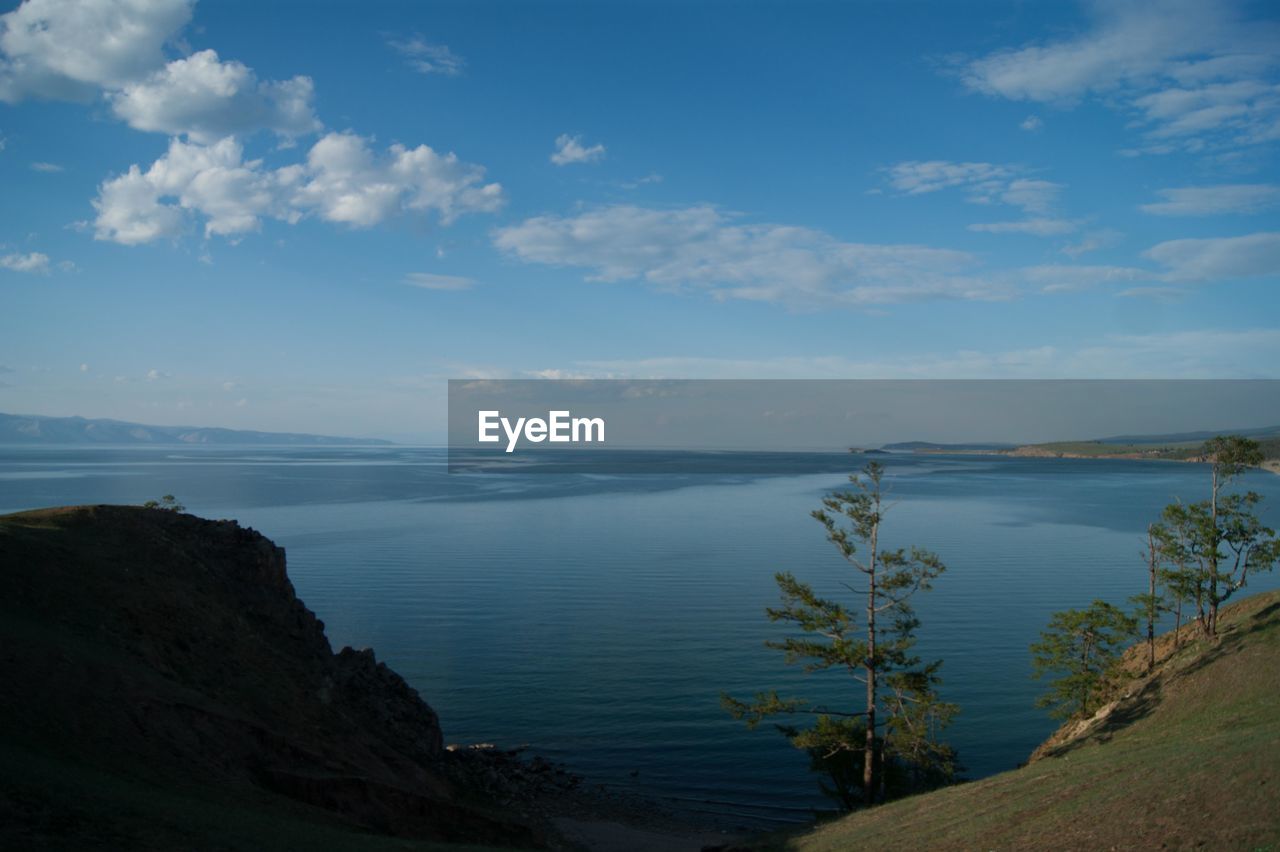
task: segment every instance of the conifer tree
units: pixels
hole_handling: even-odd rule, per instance
[[[807,672],[842,670],[864,686],[864,699],[856,709],[831,709],[796,698],[782,698],[775,692],[760,693],[749,703],[722,694],[722,703],[731,714],[753,727],[766,718],[781,715],[811,715],[817,718],[811,726],[777,725],[795,746],[809,752],[813,768],[827,775],[833,786],[823,788],[849,809],[951,781],[958,768],[954,752],[937,738],[958,710],[938,697],[940,660],[925,664],[913,651],[918,621],[909,600],[914,593],[927,590],[946,568],[935,554],[918,548],[883,549],[880,544],[884,511],[883,466],[870,462],[861,473],[848,477],[855,488],[828,495],[812,516],[822,524],[827,538],[865,585],[860,588],[850,583],[841,583],[857,600],[850,604],[822,596],[788,571],[775,575],[783,605],[767,609],[768,619],[795,627],[800,633],[765,644],[783,652],[788,663],[802,664]]]
[[[1189,504],[1175,503],[1165,508],[1159,530],[1162,551],[1180,568],[1179,578],[1196,603],[1198,618],[1205,637],[1216,637],[1219,606],[1246,584],[1250,573],[1270,570],[1280,556],[1280,544],[1273,530],[1262,523],[1257,514],[1262,497],[1254,492],[1228,493],[1223,490],[1234,478],[1263,459],[1257,442],[1238,436],[1220,436],[1205,443],[1202,453],[1212,466],[1210,499]]]
[[[1072,609],[1053,613],[1047,629],[1041,633],[1041,639],[1031,646],[1034,678],[1056,674],[1047,691],[1037,702],[1038,706],[1049,707],[1051,716],[1062,719],[1087,716],[1101,705],[1104,684],[1125,645],[1137,632],[1137,620],[1112,604],[1096,599],[1087,609]]]

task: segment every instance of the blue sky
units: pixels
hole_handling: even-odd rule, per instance
[[[0,411],[424,439],[440,436],[447,377],[912,378],[1280,377],[1280,18],[1267,3],[1177,2],[1107,3],[189,3],[184,0],[34,0],[0,4]]]

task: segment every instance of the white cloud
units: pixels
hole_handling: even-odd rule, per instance
[[[1044,125],[1043,119],[1036,115],[1030,115],[1019,124],[1019,128],[1028,132],[1036,132],[1042,129]]]
[[[226,236],[257,230],[262,215],[270,214],[285,220],[300,215],[288,209],[281,198],[298,176],[292,171],[266,171],[259,161],[242,161],[242,146],[232,137],[208,147],[172,139],[167,153],[143,173],[135,164],[123,175],[104,182],[94,205],[98,212],[94,225],[96,238],[131,245],[179,235],[185,226],[184,210],[194,211],[205,217],[205,234]]]
[[[417,272],[405,274],[404,283],[421,289],[447,291],[462,290],[469,289],[474,286],[474,280],[466,277]]]
[[[894,357],[860,359],[837,355],[760,358],[657,357],[628,360],[575,361],[570,367],[539,372],[585,378],[668,379],[673,378],[726,379],[977,379],[1010,378],[1039,379],[1233,378],[1280,377],[1275,365],[1280,364],[1280,330],[1267,328],[1205,329],[1138,335],[1110,335],[1065,346],[1046,345],[1013,350],[965,350]]]
[[[1163,242],[1144,252],[1145,256],[1167,268],[1163,278],[1168,281],[1209,282],[1227,279],[1280,275],[1280,232],[1262,232],[1238,237],[1198,239],[1182,239]]]
[[[16,253],[0,256],[0,268],[18,272],[40,274],[49,274],[50,257],[38,251],[24,254]]]
[[[955,162],[936,160],[932,161],[906,161],[898,163],[885,169],[891,186],[898,191],[911,195],[928,193],[959,186],[985,188],[989,190],[997,190],[1016,171],[1011,167],[982,162]]]
[[[1020,233],[1038,236],[1049,236],[1067,233],[1074,231],[1076,227],[1075,223],[1067,220],[1052,218],[1034,218],[1025,220],[970,224],[967,229],[975,232],[998,233]]]
[[[65,170],[61,165],[47,162],[34,162],[30,164],[30,168],[34,171],[42,173],[58,173]]]
[[[0,19],[0,100],[13,103],[28,97],[88,101],[102,94],[117,116],[138,130],[188,135],[193,141],[210,142],[227,135],[268,129],[288,138],[320,129],[312,109],[312,80],[301,76],[281,81],[259,81],[253,71],[239,61],[222,62],[212,49],[166,63],[162,48],[188,23],[194,3],[189,0],[29,0]]]
[[[388,44],[395,50],[404,56],[408,65],[415,70],[424,74],[440,74],[446,76],[458,76],[466,66],[464,60],[445,45],[427,42],[420,36],[416,35],[406,40],[389,40]]]
[[[567,134],[561,134],[556,140],[556,149],[550,157],[551,162],[559,166],[563,166],[575,163],[587,163],[600,161],[605,156],[606,150],[604,144],[598,144],[588,147],[584,147],[581,142],[581,136],[571,136]]]
[[[116,115],[138,130],[160,132],[172,135],[186,134],[191,140],[208,143],[229,135],[268,129],[289,138],[319,130],[320,125],[312,110],[313,84],[309,77],[298,76],[286,81],[259,81],[251,69],[237,61],[222,62],[214,50],[203,50],[183,59],[173,61],[138,82],[128,84],[107,96]]]
[[[79,372],[86,373],[90,372],[90,368],[89,364],[85,363],[81,363],[79,366]]]
[[[146,380],[152,382],[171,377],[170,373],[153,368],[148,371],[145,376]]]
[[[1067,245],[1061,249],[1062,253],[1074,258],[1087,253],[1112,246],[1123,240],[1123,234],[1118,231],[1107,229],[1087,233],[1083,235],[1079,242]]]
[[[419,212],[434,211],[446,225],[465,213],[497,211],[504,202],[502,187],[496,183],[483,184],[484,168],[460,161],[453,152],[442,155],[425,145],[410,149],[396,143],[389,147],[385,156],[379,157],[368,146],[368,140],[349,132],[327,134],[308,153],[305,180],[295,196],[295,204],[305,208],[314,208],[324,220],[359,226],[374,225],[401,209]]]
[[[28,0],[0,18],[0,99],[11,104],[29,97],[51,99],[90,100],[103,88],[117,87],[138,79],[165,63],[161,48],[190,20],[193,0]]]
[[[1023,220],[968,225],[970,231],[994,233],[1021,233],[1043,236],[1062,234],[1075,230],[1075,222],[1048,215],[1052,210],[1063,185],[1049,181],[1018,176],[1020,167],[979,162],[921,161],[905,161],[885,169],[891,186],[908,195],[919,195],[957,187],[967,190],[969,202],[977,204],[1003,204],[1020,208],[1028,218]]]
[[[1194,151],[1209,143],[1220,146],[1246,145],[1280,137],[1280,108],[1275,73],[1280,64],[1280,28],[1274,20],[1243,20],[1236,4],[1211,0],[1129,1],[1091,4],[1095,18],[1089,30],[1072,37],[997,52],[968,63],[961,76],[973,90],[1015,100],[1071,104],[1092,96],[1132,114],[1152,139],[1181,139],[1181,143],[1143,149],[1154,152],[1184,147]]]
[[[1010,182],[1000,195],[1000,200],[1007,204],[1019,207],[1029,213],[1045,213],[1051,209],[1063,185],[1044,180],[1024,179],[1017,179]]]
[[[380,157],[368,147],[368,140],[351,133],[331,133],[319,139],[307,154],[306,162],[268,170],[260,160],[243,161],[243,147],[231,136],[209,146],[171,140],[168,152],[143,172],[135,164],[124,175],[104,181],[94,205],[99,213],[94,223],[96,238],[132,245],[178,235],[184,230],[188,212],[204,219],[204,235],[231,236],[257,230],[264,216],[292,223],[309,214],[355,227],[369,227],[403,211],[434,212],[445,225],[464,213],[495,211],[505,200],[497,183],[483,184],[484,169],[459,161],[454,154],[440,155],[425,145],[410,149],[394,144]]]
[[[619,204],[569,216],[539,216],[495,232],[495,245],[525,262],[586,269],[591,281],[641,280],[666,289],[688,288],[707,292],[715,297],[784,302],[798,306],[869,305],[937,298],[996,299],[1011,297],[1014,287],[970,274],[977,260],[965,252],[914,245],[881,245],[843,242],[822,231],[794,226],[737,224],[710,205],[673,209],[653,209]]]
[[[1042,265],[1024,268],[1020,273],[1026,281],[1039,287],[1042,292],[1049,293],[1089,289],[1104,284],[1150,280],[1156,277],[1156,273],[1132,267],[1089,265]]]
[[[655,172],[633,180],[623,181],[618,181],[613,185],[625,190],[633,190],[645,185],[662,183],[664,179],[662,175]]]
[[[1236,184],[1229,185],[1170,188],[1157,192],[1165,201],[1143,205],[1139,208],[1146,213],[1165,216],[1205,216],[1232,213],[1252,214],[1280,205],[1280,186],[1269,184]]]

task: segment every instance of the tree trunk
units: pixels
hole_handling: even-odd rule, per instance
[[[1212,489],[1211,504],[1212,536],[1211,547],[1208,554],[1209,564],[1209,613],[1204,625],[1208,637],[1213,638],[1216,634],[1216,621],[1218,605],[1217,589],[1219,556],[1218,513],[1219,474],[1216,458],[1212,470]]]
[[[878,525],[878,517],[872,528],[870,542],[868,606],[867,610],[868,654],[866,665],[866,727],[863,781],[865,801],[868,806],[875,803],[875,736],[877,692],[876,633],[876,601],[877,589],[876,584]]]
[[[1148,526],[1149,557],[1149,596],[1147,612],[1147,635],[1149,656],[1148,663],[1148,671],[1155,668],[1155,654],[1154,627],[1156,603],[1156,578],[1157,562],[1156,547],[1152,527]]]

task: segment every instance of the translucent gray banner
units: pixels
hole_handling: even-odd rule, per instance
[[[449,472],[605,473],[784,473],[847,469],[849,452],[995,453],[1032,456],[1111,454],[1119,458],[1188,456],[1208,435],[1231,433],[1266,435],[1280,432],[1280,380],[972,380],[449,380]]]

